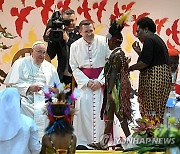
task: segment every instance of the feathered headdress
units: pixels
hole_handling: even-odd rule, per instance
[[[76,100],[79,96],[79,89],[78,91],[76,87],[73,92],[70,96],[67,96],[67,92],[71,91],[70,90],[70,86],[64,84],[64,90],[58,94],[57,95],[52,91],[47,88],[44,88],[44,93],[47,105],[47,111],[48,117],[51,123],[52,123],[57,119],[66,118],[64,119],[68,120],[68,116],[71,114],[70,111],[71,103]],[[58,85],[55,82],[53,87],[50,88],[57,88]]]
[[[122,35],[121,32],[125,25],[125,24],[128,20],[129,15],[130,11],[126,12],[122,15],[122,16],[117,19],[113,20],[110,21],[110,25],[109,32],[111,35],[111,37],[115,37],[119,39],[122,39]]]
[[[118,23],[120,27],[124,27],[125,23],[127,22],[129,17],[130,11],[128,11],[123,14],[122,15],[120,18],[118,18],[116,22]]]

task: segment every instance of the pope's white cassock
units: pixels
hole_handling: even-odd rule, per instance
[[[105,64],[106,60],[110,55],[110,51],[107,44],[106,39],[104,36],[95,35],[93,42],[91,44],[87,43],[82,37],[71,45],[70,52],[70,65],[72,69],[74,77],[80,90],[80,95],[79,99],[75,102],[75,109],[77,110],[77,114],[75,114],[73,123],[75,131],[77,138],[77,145],[86,145],[90,143],[95,143],[100,141],[100,137],[104,132],[105,125],[104,121],[100,119],[100,111],[102,106],[103,100],[103,88],[93,91],[87,87],[89,80],[98,80],[103,86],[105,82],[104,74],[104,70],[103,68]],[[95,77],[89,77],[93,75]],[[100,72],[97,74],[98,70]]]
[[[47,126],[49,122],[48,118],[44,112],[46,107],[45,103],[45,99],[43,91],[41,89],[39,92],[33,93],[27,93],[27,91],[30,85],[35,84],[36,84],[42,87],[47,86],[53,86],[54,82],[57,84],[59,84],[58,88],[61,92],[63,88],[63,87],[61,83],[60,82],[57,72],[54,66],[50,63],[45,60],[40,64],[42,65],[36,65],[33,61],[33,60],[32,56],[29,56],[16,60],[10,70],[4,82],[7,86],[11,86],[16,88],[19,90],[21,97],[21,112],[26,115],[34,119],[37,125],[39,138],[41,140],[42,136],[44,135],[44,131]]]

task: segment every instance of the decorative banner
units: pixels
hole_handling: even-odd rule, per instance
[[[39,40],[43,40],[43,35],[46,25],[54,10],[59,10],[63,11],[68,8],[74,9],[77,15],[78,23],[84,19],[92,20],[95,25],[95,34],[105,35],[108,33],[109,23],[110,19],[114,19],[120,17],[124,12],[130,11],[130,19],[125,27],[122,32],[123,36],[123,41],[122,48],[131,59],[131,63],[135,63],[137,59],[137,55],[133,50],[131,46],[134,41],[137,41],[136,34],[136,21],[142,17],[147,16],[151,17],[155,22],[157,26],[157,34],[161,36],[164,41],[166,42],[169,49],[174,49],[180,51],[180,42],[179,38],[180,33],[179,18],[180,10],[179,8],[180,4],[180,0],[171,0],[173,1],[165,0],[150,0],[152,1],[142,0],[135,1],[129,0],[61,0],[14,0],[10,2],[9,0],[0,0],[0,45],[0,72],[8,72],[10,67],[11,62],[16,52],[21,49],[26,47],[30,47],[35,41]],[[138,79],[138,73],[133,71],[134,80]],[[52,63],[56,66],[58,61],[55,59]],[[3,75],[5,74],[0,74],[0,79]]]

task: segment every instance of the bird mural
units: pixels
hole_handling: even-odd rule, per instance
[[[15,22],[16,30],[17,34],[21,37],[22,37],[21,32],[23,28],[23,24],[24,22],[28,23],[28,20],[26,18],[30,13],[33,9],[36,9],[33,7],[30,6],[26,7],[22,9],[19,11],[18,12],[18,8],[14,7],[12,8],[10,12],[12,16],[17,16],[17,18]]]

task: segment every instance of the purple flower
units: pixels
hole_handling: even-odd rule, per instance
[[[77,100],[77,97],[76,99],[73,92],[70,96],[71,101],[73,101]]]
[[[45,98],[50,99],[51,97],[51,92],[47,92],[49,93],[44,93],[45,97]]]
[[[58,87],[58,84],[54,82],[54,83],[53,87],[56,88]]]

